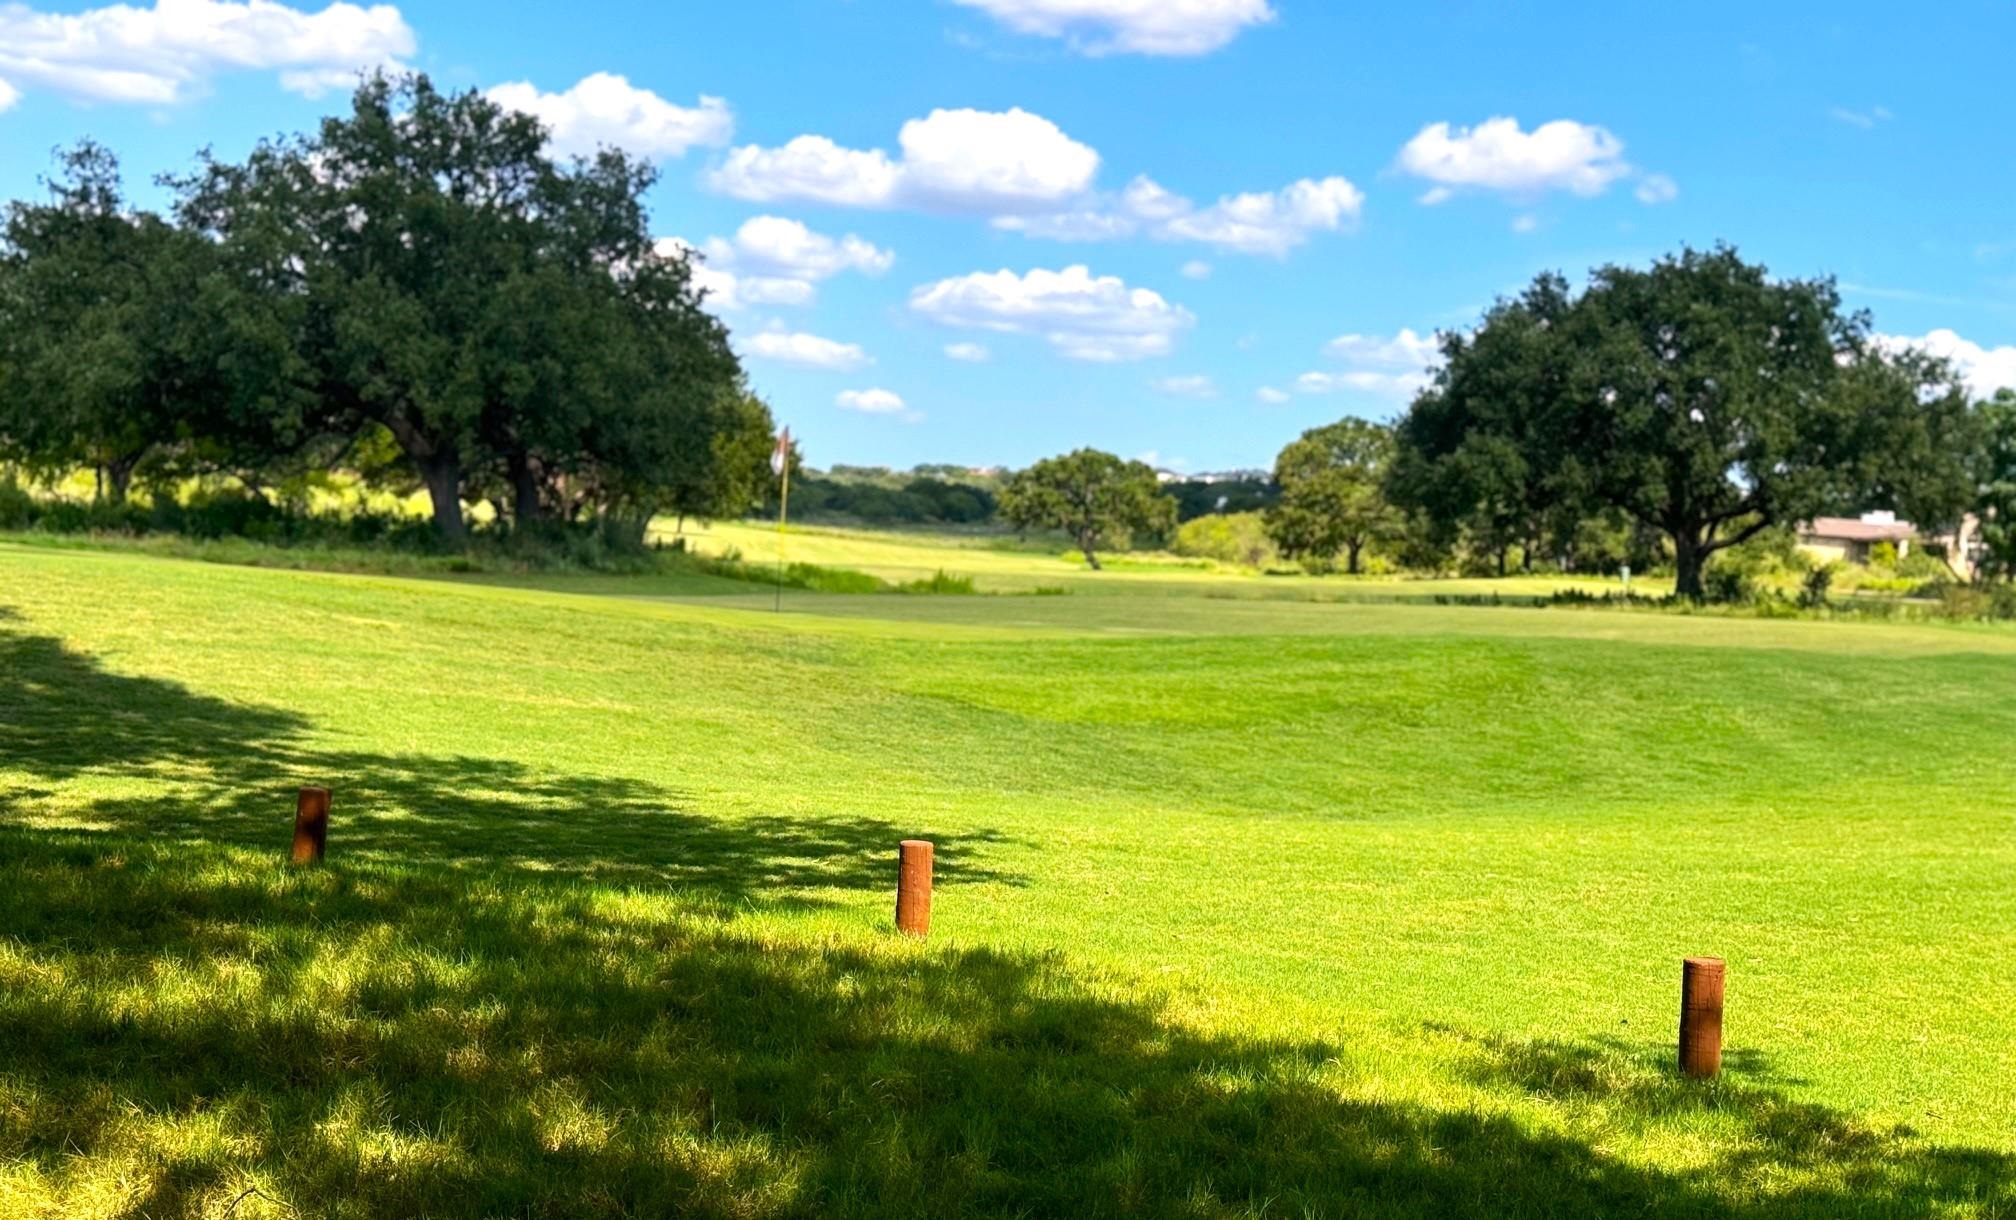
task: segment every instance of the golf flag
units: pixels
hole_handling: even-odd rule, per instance
[[[788,505],[789,482],[790,434],[787,426],[779,431],[771,460],[772,473],[780,479],[778,533],[777,578],[774,597],[774,608],[781,613],[781,599],[784,564],[784,538]]]

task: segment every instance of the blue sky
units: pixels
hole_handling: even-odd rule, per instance
[[[1548,268],[1568,272],[1725,239],[1783,274],[1834,274],[1883,333],[1925,340],[1956,358],[1979,387],[2016,383],[2016,124],[2006,82],[2016,3],[1687,5],[1452,3],[1372,6],[1336,0],[767,0],[579,6],[424,3],[362,7],[176,0],[126,8],[0,3],[0,195],[31,193],[53,147],[90,135],[119,150],[136,185],[209,147],[235,157],[260,135],[302,128],[342,102],[341,83],[362,64],[402,63],[542,115],[568,148],[615,141],[656,159],[664,176],[651,201],[658,233],[708,252],[707,274],[755,383],[817,463],[1019,463],[1085,443],[1191,470],[1266,464],[1301,429],[1348,414],[1391,417],[1419,381],[1428,339]]]

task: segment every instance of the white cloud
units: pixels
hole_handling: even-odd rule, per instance
[[[731,244],[723,243],[738,264],[761,272],[802,280],[819,281],[851,269],[877,275],[893,266],[894,255],[851,233],[837,240],[814,231],[799,221],[767,215],[752,218],[741,225]]]
[[[948,358],[958,361],[972,363],[987,362],[991,357],[991,352],[985,345],[973,342],[954,342],[944,346],[943,351]]]
[[[2002,388],[2016,388],[2016,344],[1989,348],[1964,338],[1951,329],[1939,328],[1919,337],[1877,335],[1878,342],[1893,349],[1913,345],[1950,361],[1973,394],[1985,398]]]
[[[1215,397],[1218,393],[1215,384],[1209,376],[1200,374],[1171,376],[1150,380],[1150,386],[1160,392],[1174,396],[1204,399]]]
[[[1423,336],[1410,328],[1402,328],[1390,339],[1349,332],[1328,342],[1323,349],[1327,355],[1357,365],[1407,369],[1424,369],[1437,358],[1439,347],[1434,335]]]
[[[749,145],[734,150],[708,180],[715,191],[760,202],[793,199],[860,207],[916,207],[939,211],[995,214],[1051,210],[1091,189],[1100,156],[1041,116],[1016,108],[1003,112],[941,109],[905,123],[898,136],[900,159],[879,150],[849,150],[822,136],[802,135],[775,149]]]
[[[0,112],[4,112],[18,102],[20,96],[19,91],[4,80],[0,80]]]
[[[865,390],[848,390],[840,392],[836,397],[836,405],[844,409],[873,414],[894,414],[903,412],[906,408],[904,400],[898,395],[885,389],[872,388]]]
[[[1341,372],[1310,371],[1297,377],[1297,389],[1312,394],[1351,391],[1391,398],[1405,398],[1425,387],[1428,378],[1421,375],[1387,373],[1365,370],[1353,370]]]
[[[1275,14],[1266,0],[954,0],[959,4],[982,10],[1018,33],[1069,40],[1074,49],[1093,56],[1121,53],[1188,57],[1212,52],[1231,42],[1245,27],[1273,21]]]
[[[1083,264],[1056,271],[1036,268],[1021,276],[1005,269],[992,273],[977,272],[917,287],[910,296],[910,308],[917,313],[945,325],[1043,336],[1059,353],[1070,359],[1105,362],[1129,360],[1165,354],[1172,349],[1175,335],[1195,324],[1195,317],[1188,310],[1172,304],[1150,289],[1131,288],[1115,276],[1094,277]]]
[[[507,83],[488,90],[486,95],[498,104],[537,117],[549,129],[553,149],[564,155],[591,155],[602,146],[613,146],[644,158],[682,157],[691,146],[725,146],[733,132],[733,115],[723,98],[701,95],[695,108],[671,104],[651,90],[633,86],[625,77],[604,72],[588,75],[563,93],[543,93],[528,82]]]
[[[860,151],[845,149],[824,136],[800,135],[777,149],[748,145],[733,150],[721,166],[708,176],[714,190],[746,200],[769,201],[791,199],[849,206],[880,207],[893,203],[900,170],[881,150]]]
[[[1634,192],[1638,200],[1650,206],[1671,201],[1679,195],[1679,188],[1672,178],[1664,174],[1652,173],[1645,176],[1640,180]]]
[[[1564,119],[1549,122],[1525,133],[1513,117],[1493,117],[1473,128],[1452,128],[1446,121],[1427,125],[1401,149],[1399,168],[1438,185],[1421,198],[1423,203],[1439,203],[1462,188],[1479,188],[1528,197],[1559,188],[1584,197],[1600,194],[1614,181],[1634,172],[1623,158],[1623,142],[1605,128]]]
[[[1015,107],[1004,114],[972,110],[935,110],[925,119],[907,121],[900,133],[904,193],[919,203],[960,211],[1001,211],[1037,208],[1083,193],[1091,187],[1101,159],[1095,150],[1070,138],[1051,121]]]
[[[1033,236],[1065,240],[1096,240],[1130,236],[1143,231],[1160,240],[1202,242],[1232,252],[1281,256],[1319,231],[1335,231],[1355,224],[1362,210],[1364,194],[1345,178],[1304,179],[1275,192],[1253,192],[1223,197],[1206,209],[1142,176],[1137,176],[1121,194],[1072,211],[1045,215],[997,217],[994,225]]]
[[[1409,328],[1403,328],[1390,338],[1356,333],[1344,334],[1324,345],[1324,353],[1346,366],[1340,371],[1314,371],[1302,374],[1295,384],[1304,393],[1356,392],[1390,398],[1407,398],[1429,384],[1429,370],[1439,355],[1434,335],[1422,335]]]
[[[64,14],[39,12],[22,4],[0,4],[0,98],[18,98],[21,88],[43,86],[81,100],[171,105],[206,87],[213,75],[232,70],[276,70],[284,88],[311,95],[348,83],[359,70],[395,65],[416,50],[416,37],[395,6],[334,3],[312,13],[269,0],[158,0],[150,7],[117,4]]]
[[[1210,208],[1176,216],[1164,224],[1159,235],[1176,240],[1193,240],[1248,254],[1282,255],[1317,231],[1334,231],[1356,222],[1362,209],[1364,194],[1346,179],[1335,176],[1318,181],[1304,179],[1276,193],[1250,193],[1224,198]]]
[[[1187,262],[1181,267],[1180,272],[1185,278],[1196,280],[1204,280],[1209,279],[1213,271],[1212,264],[1202,260],[1192,260]]]
[[[816,299],[816,283],[850,269],[878,275],[894,263],[893,255],[852,234],[836,239],[815,232],[800,222],[776,216],[759,216],[746,221],[732,238],[711,238],[696,251],[701,256],[694,261],[696,283],[709,292],[708,304],[718,311],[732,311],[745,304],[808,305]],[[697,248],[678,237],[659,241],[660,253]]]
[[[833,371],[853,371],[874,362],[858,344],[840,342],[808,333],[771,330],[755,333],[744,342],[744,351],[751,357],[811,368]]]
[[[1292,395],[1277,388],[1269,386],[1264,386],[1255,391],[1255,398],[1260,402],[1271,405],[1279,405],[1291,401]]]
[[[1539,226],[1539,218],[1529,212],[1515,217],[1511,224],[1512,231],[1521,234],[1527,234],[1536,231]]]

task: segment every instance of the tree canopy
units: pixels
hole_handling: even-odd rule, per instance
[[[1175,526],[1175,502],[1163,492],[1152,468],[1138,461],[1127,461],[1107,452],[1086,448],[1043,460],[1016,474],[1002,491],[999,502],[1000,516],[1015,527],[1059,529],[1072,537],[1094,571],[1101,568],[1097,553],[1111,542],[1123,543],[1132,534],[1165,533]]]
[[[1601,267],[1578,297],[1556,276],[1542,276],[1519,299],[1498,304],[1473,334],[1444,336],[1444,365],[1400,423],[1395,492],[1445,523],[1478,523],[1504,540],[1538,541],[1605,507],[1666,535],[1673,548],[1679,595],[1699,599],[1707,558],[1770,527],[1826,513],[1895,504],[1953,513],[1964,451],[1946,443],[1965,429],[1966,399],[1946,365],[1915,352],[1891,353],[1873,339],[1866,316],[1845,311],[1831,280],[1773,279],[1727,246],[1663,258],[1648,268]]]
[[[464,501],[491,499],[522,529],[550,519],[590,519],[638,539],[654,512],[741,512],[761,494],[752,477],[772,430],[767,406],[748,392],[722,326],[704,310],[685,253],[656,244],[642,201],[656,171],[612,148],[591,158],[555,159],[539,121],[471,91],[443,93],[423,75],[373,76],[314,133],[263,141],[240,162],[204,156],[192,173],[168,181],[178,195],[172,218],[127,208],[112,154],[89,143],[66,155],[47,202],[14,204],[5,223],[0,444],[29,465],[98,468],[116,499],[142,462],[232,470],[256,485],[260,470],[314,454],[369,469],[368,456],[389,443],[429,495],[440,534],[461,537]]]
[[[1275,467],[1275,479],[1280,488],[1280,501],[1265,513],[1266,531],[1285,556],[1326,564],[1345,554],[1349,574],[1360,573],[1363,549],[1400,528],[1400,515],[1386,497],[1384,485],[1395,447],[1391,427],[1360,419],[1351,418],[1306,431],[1281,451]]]

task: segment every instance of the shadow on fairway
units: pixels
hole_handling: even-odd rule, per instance
[[[1612,1157],[1597,1138],[1542,1131],[1486,1108],[1449,1111],[1352,1099],[1349,1051],[1328,1045],[1207,1036],[1178,1027],[1121,982],[1073,974],[1060,957],[760,937],[676,901],[647,906],[582,888],[446,869],[343,864],[303,871],[211,846],[0,829],[0,922],[12,942],[0,970],[0,1158],[30,1190],[81,1198],[118,1174],[135,1195],[121,1215],[213,1215],[248,1186],[261,1189],[237,1214],[438,1215],[1386,1215],[1899,1216],[2016,1206],[2016,1160],[1993,1152],[1939,1149],[1734,1080],[1702,1086],[1593,1042],[1546,1045],[1475,1040],[1466,1048],[1486,1095],[1598,1096],[1624,1125],[1686,1124],[1705,1113],[1722,1123],[1698,1168],[1660,1171]]]
[[[54,792],[54,785],[86,773],[150,781],[148,795],[105,798],[65,813],[104,830],[284,850],[290,834],[295,789],[305,783],[333,789],[331,855],[377,861],[510,868],[624,884],[686,886],[734,903],[753,897],[804,905],[806,889],[892,889],[896,843],[911,836],[939,840],[935,874],[941,886],[984,881],[1019,884],[1023,879],[987,863],[987,848],[1009,841],[988,829],[941,835],[929,827],[842,815],[711,817],[678,791],[624,777],[558,774],[499,759],[389,754],[319,748],[309,743],[309,721],[289,711],[230,703],[157,678],[119,675],[52,638],[9,631],[0,617],[0,768],[26,774],[29,783],[0,794],[0,817]]]

